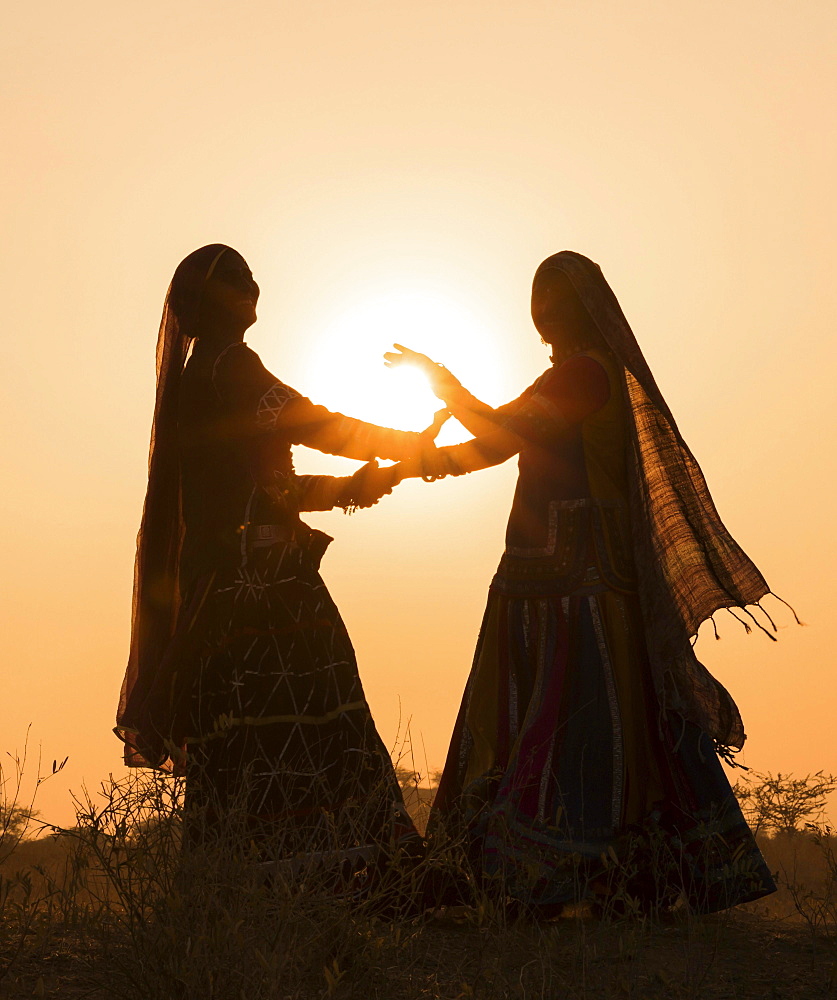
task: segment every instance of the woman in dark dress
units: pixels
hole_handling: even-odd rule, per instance
[[[317,570],[330,537],[302,523],[299,511],[367,507],[393,488],[394,474],[371,463],[349,478],[295,475],[290,445],[300,444],[367,462],[374,456],[403,460],[432,445],[435,426],[420,434],[377,427],[318,407],[270,374],[242,338],[254,319],[259,290],[243,257],[227,246],[210,245],[192,253],[178,267],[167,296],[158,343],[158,381],[145,508],[138,540],[131,653],[114,731],[125,741],[125,762],[187,774],[187,816],[201,815],[205,830],[235,814],[268,857],[337,850],[361,854],[418,842],[388,755],[373,723],[346,628]]]
[[[552,352],[552,366],[514,402],[494,410],[468,393],[446,370],[409,350],[387,356],[391,364],[409,360],[426,370],[437,394],[475,439],[399,466],[399,475],[457,475],[497,464],[518,453],[520,470],[501,562],[493,581],[470,675],[431,818],[431,826],[465,838],[475,868],[508,895],[545,912],[579,897],[607,898],[621,871],[631,892],[648,906],[669,903],[682,891],[696,910],[711,911],[768,894],[775,887],[717,758],[741,747],[745,737],[738,710],[727,692],[696,659],[691,645],[700,624],[721,607],[744,611],[769,593],[768,585],[719,520],[701,472],[677,428],[613,293],[596,264],[579,254],[564,251],[544,261],[534,278],[531,316]]]

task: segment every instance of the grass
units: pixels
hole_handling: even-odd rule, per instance
[[[122,998],[126,1000],[427,1000],[594,999],[685,1000],[837,997],[837,839],[825,828],[759,838],[782,889],[766,900],[710,916],[696,916],[683,907],[662,921],[643,916],[595,919],[583,904],[549,923],[515,919],[485,895],[476,905],[398,917],[384,911],[376,893],[347,898],[356,880],[337,884],[333,869],[315,863],[269,869],[234,830],[218,831],[214,840],[184,854],[170,780],[135,773],[79,800],[77,827],[54,836],[19,840],[4,854],[0,838],[0,997]],[[415,794],[411,805],[426,816],[427,794]],[[440,862],[457,864],[454,850]]]

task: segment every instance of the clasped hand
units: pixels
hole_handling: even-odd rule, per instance
[[[350,479],[349,492],[351,507],[364,508],[372,506],[382,497],[391,493],[394,487],[406,476],[406,466],[404,462],[391,466],[381,468],[375,459],[358,469]],[[413,461],[418,462],[420,467],[427,453],[435,450],[434,441],[441,428],[450,416],[450,411],[441,408],[434,415],[432,423],[419,434],[419,452],[413,456]]]
[[[391,493],[394,488],[408,473],[408,463],[402,462],[395,466],[381,468],[375,459],[359,469],[350,479],[347,495],[350,508],[364,508],[372,506],[383,496]],[[395,343],[396,352],[385,353],[384,357],[387,368],[406,363],[413,365],[427,376],[434,394],[444,400],[447,393],[461,385],[444,367],[435,363],[427,356]],[[446,408],[437,410],[430,425],[419,434],[419,452],[412,459],[418,468],[422,467],[425,453],[434,449],[434,442],[440,430],[451,414]]]
[[[348,490],[346,498],[352,508],[367,508],[377,503],[380,498],[391,493],[394,487],[400,480],[398,473],[397,466],[379,467],[377,460],[373,459],[359,469],[350,477]]]

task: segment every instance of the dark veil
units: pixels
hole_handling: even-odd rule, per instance
[[[147,702],[175,629],[182,598],[179,583],[179,563],[184,531],[182,511],[178,438],[178,410],[181,375],[195,334],[205,284],[223,253],[230,248],[220,244],[210,244],[192,252],[178,265],[167,293],[158,336],[156,354],[157,387],[149,456],[148,485],[138,537],[134,576],[131,643],[129,659],[121,691],[115,732],[125,743],[125,761],[128,765],[171,768],[168,752],[160,744],[152,747],[144,737],[147,730],[145,715]]]
[[[632,447],[629,459],[630,499],[640,597],[652,671],[662,710],[675,709],[714,738],[721,748],[741,748],[746,736],[738,709],[726,690],[695,657],[692,646],[700,624],[722,608],[737,608],[753,618],[746,605],[756,605],[770,590],[759,570],[730,535],[718,515],[700,467],[682,437],[615,296],[597,264],[577,252],[564,251],[547,258],[538,269],[535,280],[546,269],[560,270],[567,276],[617,361],[622,365]]]

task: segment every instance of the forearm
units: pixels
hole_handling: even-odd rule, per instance
[[[336,477],[321,475],[305,475],[296,477],[296,489],[299,508],[300,512],[311,511],[324,511],[345,506],[345,499],[350,488],[351,477]]]
[[[364,461],[374,457],[395,460],[399,460],[411,457],[419,452],[421,445],[420,434],[383,427],[330,411],[301,397],[287,406],[283,413],[281,426],[294,444],[302,444],[327,453]]]
[[[491,433],[497,427],[498,415],[492,407],[480,400],[461,385],[444,394],[443,401],[446,407],[457,420],[475,437]]]
[[[397,430],[368,423],[349,417],[343,417],[338,424],[315,431],[310,439],[312,445],[326,452],[364,461],[374,457],[396,461],[411,457],[419,453],[422,444],[419,432]]]
[[[308,476],[296,476],[296,490],[299,511],[328,510],[338,507],[349,513],[357,509],[371,507],[384,496],[390,493],[399,480],[394,466],[381,468],[374,461],[365,465],[350,477]]]
[[[413,478],[443,478],[449,475],[458,476],[502,464],[520,450],[523,442],[517,435],[507,430],[492,425],[491,432],[461,444],[425,451],[421,456],[399,463],[396,467],[398,479]]]

